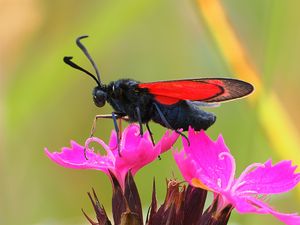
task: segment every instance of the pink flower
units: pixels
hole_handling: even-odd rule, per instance
[[[299,183],[300,179],[300,174],[295,172],[296,166],[292,166],[290,161],[282,161],[273,165],[271,159],[263,163],[254,163],[247,167],[237,180],[235,177],[236,164],[234,159],[224,142],[223,138],[221,134],[215,142],[206,135],[204,131],[196,132],[192,129],[189,129],[188,134],[190,145],[183,139],[184,149],[180,152],[174,150],[173,154],[179,168],[186,181],[192,185],[198,187],[214,192],[216,199],[219,195],[218,209],[221,210],[226,206],[231,205],[240,213],[248,213],[271,214],[283,222],[290,225],[300,225],[300,216],[297,214],[286,214],[277,212],[265,203],[263,199],[272,194],[283,193],[289,191]]]
[[[178,133],[167,131],[160,141],[154,146],[153,145],[150,138],[149,132],[144,133],[143,138],[139,134],[139,126],[135,124],[131,124],[123,131],[120,143],[120,149],[121,157],[118,153],[117,142],[117,136],[115,131],[112,131],[109,144],[107,146],[101,139],[94,137],[87,139],[85,146],[89,146],[90,142],[95,142],[101,145],[107,153],[106,156],[96,152],[92,149],[87,148],[86,151],[87,160],[84,155],[84,146],[79,145],[75,141],[71,141],[71,148],[63,147],[61,152],[49,152],[47,148],[45,150],[46,155],[54,162],[64,167],[79,169],[93,169],[102,171],[109,175],[110,170],[117,178],[122,188],[124,187],[124,182],[126,174],[130,170],[133,175],[144,166],[158,158],[159,155],[171,148],[178,138]]]

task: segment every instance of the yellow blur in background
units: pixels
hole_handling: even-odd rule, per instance
[[[88,136],[94,115],[113,111],[109,105],[101,109],[94,106],[91,93],[96,83],[87,76],[65,65],[61,59],[70,54],[80,66],[91,70],[91,65],[74,43],[77,36],[86,34],[90,36],[84,42],[100,69],[103,82],[124,78],[130,78],[141,81],[149,81],[203,77],[235,77],[251,82],[256,86],[256,92],[250,98],[223,104],[219,108],[208,109],[217,115],[217,123],[207,131],[214,140],[221,132],[237,163],[238,174],[252,162],[264,162],[271,157],[274,162],[284,159],[292,159],[294,163],[300,165],[299,122],[299,75],[300,29],[298,25],[300,1],[289,2],[266,0],[241,1],[235,0],[218,1],[214,0],[176,1],[166,0],[72,1],[0,0],[0,124],[0,224],[88,224],[81,212],[82,207],[93,217],[92,208],[86,194],[93,186],[109,214],[111,205],[111,185],[106,175],[96,171],[82,171],[63,168],[51,162],[44,154],[44,146],[54,151],[68,145],[71,139],[83,144]],[[169,152],[143,169],[135,176],[145,210],[150,204],[152,179],[156,179],[159,199],[162,203],[165,192],[165,179],[172,176],[182,179]],[[299,188],[289,193],[271,198],[272,205],[284,212],[300,212],[300,193]],[[240,215],[233,211],[229,224],[281,224],[269,215]],[[107,141],[113,125],[111,120],[102,120],[98,122],[96,135]],[[155,139],[160,137],[164,129],[152,123]]]

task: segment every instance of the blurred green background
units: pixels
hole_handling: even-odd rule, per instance
[[[0,90],[0,120],[2,124],[0,132],[1,161],[0,166],[0,224],[88,224],[80,211],[82,207],[93,217],[92,208],[86,193],[94,186],[108,213],[111,206],[111,186],[107,177],[100,172],[72,170],[60,167],[51,162],[45,155],[43,149],[47,147],[52,151],[58,150],[63,146],[68,146],[71,139],[83,144],[89,134],[93,118],[97,114],[112,112],[110,105],[100,109],[94,106],[91,95],[92,89],[95,85],[94,81],[85,75],[65,65],[62,60],[63,56],[72,55],[78,64],[91,70],[90,64],[74,43],[76,37],[85,34],[91,35],[84,42],[101,70],[102,78],[105,83],[121,78],[130,78],[142,81],[148,81],[202,77],[233,77],[234,73],[227,64],[222,55],[194,1],[176,1],[134,0],[112,1],[105,0],[83,1],[0,0],[0,26],[1,30],[0,53],[0,71],[1,75]],[[300,27],[299,1],[259,0],[248,1],[226,0],[222,4],[230,22],[256,70],[260,73],[264,91],[276,91],[282,105],[287,111],[290,119],[296,128],[300,129],[299,110],[299,78]],[[217,122],[208,132],[214,140],[221,132],[237,161],[238,174],[251,162],[263,162],[272,157],[275,162],[282,159],[274,150],[259,121],[256,107],[250,105],[247,99],[224,104],[218,108],[211,109],[218,117]],[[156,177],[159,201],[162,202],[165,194],[165,179],[173,176],[182,179],[169,152],[159,160],[144,168],[135,176],[144,207],[148,208],[151,196],[152,178]],[[271,204],[284,212],[300,212],[299,193],[293,192],[271,198]],[[270,216],[252,215],[240,215],[233,211],[229,224],[282,224]],[[113,126],[110,120],[98,122],[96,134],[106,141]],[[165,129],[151,123],[157,140]],[[275,124],[271,125],[274,130],[279,129]],[[281,135],[285,137],[285,130],[281,130]]]

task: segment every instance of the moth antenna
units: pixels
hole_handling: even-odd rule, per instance
[[[96,82],[99,85],[97,86],[101,86],[100,82],[97,79],[93,74],[79,66],[75,63],[71,61],[73,57],[69,56],[65,56],[63,59],[66,64],[72,67],[85,73],[89,76],[93,78]]]
[[[87,36],[89,35],[84,35],[82,36],[81,36],[76,39],[76,43],[78,47],[79,47],[89,60],[90,61],[92,65],[95,70],[99,83],[101,84],[100,73],[96,64],[90,55],[88,51],[84,45],[80,42],[81,40],[81,39],[89,37]]]

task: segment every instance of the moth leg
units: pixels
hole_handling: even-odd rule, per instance
[[[111,120],[112,116],[111,114],[102,114],[100,115],[96,115],[94,118],[90,134],[90,137],[93,137],[96,130],[97,120],[99,119],[106,118],[110,118]]]
[[[118,126],[120,131],[119,132],[120,140],[122,137],[122,118],[118,118]],[[124,120],[125,120],[125,119],[124,118]]]
[[[117,121],[117,115],[113,112],[112,111],[112,116],[113,122],[117,137],[117,141],[118,153],[121,158],[120,145],[120,137],[121,139],[120,135],[121,136],[119,127]]]
[[[90,135],[90,137],[93,137],[96,130],[96,126],[98,118],[99,119],[106,118],[113,119],[113,118],[112,114],[102,114],[100,115],[96,115],[93,121],[92,127]],[[124,114],[116,112],[112,112],[115,114],[116,119],[122,119],[126,121],[128,121],[128,116],[127,118]]]
[[[183,132],[173,129],[171,125],[169,123],[166,118],[163,114],[159,107],[156,103],[153,103],[163,122],[168,129],[172,129],[173,130],[180,135],[186,139],[188,143],[189,146],[190,144],[190,142],[188,138]]]
[[[146,123],[146,127],[150,135],[150,136],[153,146],[155,146],[155,141],[154,140],[152,131],[151,131],[148,123]]]
[[[142,138],[143,135],[143,131],[142,120],[141,116],[140,109],[139,107],[136,107],[136,111],[138,119],[138,121],[140,128],[140,134]]]
[[[150,135],[151,141],[153,145],[154,147],[155,145],[155,141],[154,140],[152,131],[151,131],[148,123],[146,123],[146,127]],[[160,154],[159,156],[158,154],[158,159],[161,160]]]
[[[113,119],[114,127],[116,131],[117,135],[118,145],[119,156],[120,154],[120,150],[119,146],[120,142],[120,132],[121,132],[117,124],[116,120],[119,119],[128,120],[128,118],[124,115],[121,113],[116,112],[112,112],[112,114],[108,114],[96,115],[93,121],[92,130],[91,128],[90,138],[93,137],[96,129],[97,120],[99,119],[106,118]],[[86,147],[85,145],[84,151],[84,155],[86,159],[87,161],[88,159],[86,153]]]

